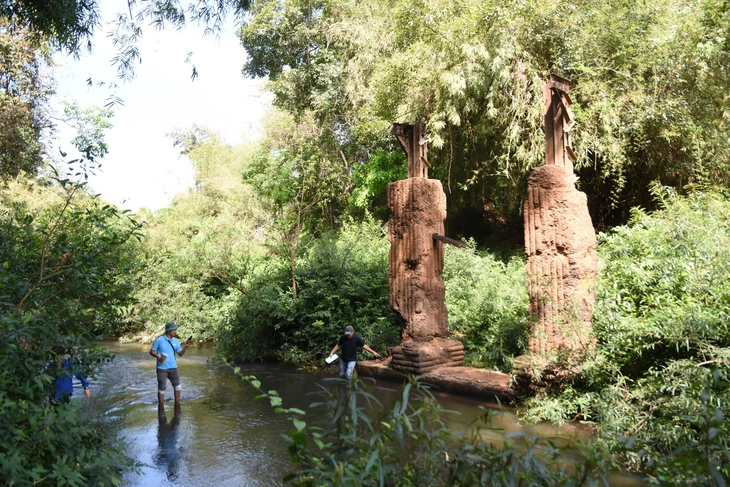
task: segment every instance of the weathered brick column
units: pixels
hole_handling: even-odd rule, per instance
[[[573,176],[566,173],[564,166],[553,165],[536,167],[528,179],[528,199],[525,205],[525,237],[527,256],[527,270],[532,330],[529,347],[533,353],[543,354],[560,349],[577,349],[589,347],[594,297],[592,287],[597,274],[596,238],[587,208],[586,195],[575,189]]]
[[[401,142],[409,157],[409,179],[388,184],[388,206],[390,211],[389,230],[390,249],[389,262],[390,304],[402,317],[405,323],[400,346],[391,348],[391,368],[422,374],[438,367],[463,365],[463,345],[458,341],[446,338],[448,333],[448,318],[445,303],[445,290],[442,277],[444,253],[443,242],[433,236],[443,236],[446,213],[446,197],[440,181],[427,178],[426,144],[422,125],[409,126],[401,125],[397,134],[403,138]]]
[[[546,165],[535,168],[528,179],[528,196],[524,209],[524,221],[530,315],[532,326],[529,347],[533,354],[544,354],[560,350],[581,350],[591,347],[591,321],[594,304],[593,286],[597,273],[596,238],[588,210],[586,195],[576,189],[573,168],[574,155],[570,146],[570,133],[573,123],[567,80],[552,75],[544,90],[545,105]]]
[[[433,239],[433,234],[443,234],[446,214],[446,198],[439,180],[421,178],[412,178],[388,184],[388,204],[390,212],[389,229],[390,245],[389,264],[390,304],[404,319],[403,341],[426,341],[436,337],[445,337],[448,331],[445,301],[445,290],[442,278],[444,250],[443,243]]]

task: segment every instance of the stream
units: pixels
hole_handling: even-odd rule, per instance
[[[158,417],[156,390],[155,360],[149,355],[150,344],[125,344],[106,342],[102,345],[115,354],[115,360],[91,380],[92,397],[87,405],[95,414],[110,420],[121,419],[121,433],[128,445],[128,454],[143,465],[139,472],[127,474],[122,484],[130,486],[264,486],[281,485],[283,477],[293,469],[287,450],[287,441],[280,436],[293,428],[285,415],[274,413],[267,400],[254,400],[256,392],[227,366],[213,361],[213,349],[206,347],[191,347],[178,362],[182,383],[182,405],[180,414],[175,415],[172,398],[172,388],[168,382],[164,415]],[[326,379],[337,377],[336,364],[321,372],[300,371],[293,367],[269,363],[241,366],[241,374],[257,376],[263,390],[278,390],[286,407],[296,407],[308,412],[311,403],[322,399],[313,394],[322,388],[338,387],[337,382]],[[433,391],[443,408],[456,412],[445,417],[451,432],[464,432],[473,426],[473,421],[484,414],[480,406],[493,408],[497,405],[474,399]],[[587,435],[580,427],[566,426],[558,429],[550,425],[523,425],[509,411],[495,416],[491,425],[502,432],[489,432],[499,441],[502,434],[519,431],[570,441],[577,435]],[[400,396],[401,384],[379,381],[373,384],[372,392],[385,406]]]

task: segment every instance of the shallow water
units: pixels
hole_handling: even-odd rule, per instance
[[[213,351],[209,348],[190,348],[178,362],[182,383],[182,406],[179,415],[174,412],[171,385],[167,387],[164,416],[158,416],[156,392],[155,360],[148,353],[150,345],[109,343],[103,344],[117,356],[100,374],[91,380],[92,398],[88,405],[97,414],[111,419],[122,418],[122,434],[127,440],[130,455],[144,465],[139,473],[127,475],[123,485],[136,486],[160,485],[175,486],[262,486],[281,485],[281,479],[293,469],[287,450],[287,443],[281,436],[293,428],[284,415],[275,414],[268,401],[253,399],[257,393],[228,367],[211,362]],[[329,388],[338,387],[337,381],[327,380],[338,375],[334,367],[315,374],[276,364],[253,364],[242,367],[242,374],[256,376],[262,383],[262,389],[279,391],[286,407],[295,407],[308,411],[311,403],[322,399],[315,394],[322,386]],[[556,438],[569,443],[577,436],[586,436],[585,430],[571,426],[558,429],[548,425],[524,425],[508,412],[493,417],[492,426],[502,431],[488,431],[485,435],[501,443],[503,434],[520,431]],[[479,406],[492,407],[496,405],[470,398],[436,392],[435,395],[444,408],[459,413],[446,415],[447,426],[454,432],[462,432],[474,426],[474,421],[485,413]],[[385,405],[400,396],[401,385],[379,381],[373,385],[373,394]]]

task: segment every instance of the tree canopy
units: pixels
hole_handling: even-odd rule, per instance
[[[52,92],[51,80],[47,74],[47,70],[50,63],[50,53],[38,39],[34,39],[29,29],[19,27],[0,17],[0,178],[16,177],[21,172],[35,172],[42,162],[45,151],[42,133],[52,127],[49,119],[48,100]]]
[[[475,0],[341,1],[271,1],[256,2],[241,31],[241,40],[249,55],[243,71],[250,76],[269,76],[276,105],[300,117],[308,112],[334,135],[351,164],[366,164],[374,148],[390,148],[389,130],[391,122],[426,122],[430,137],[432,174],[447,184],[452,232],[465,236],[468,227],[489,231],[492,216],[518,221],[528,170],[544,161],[540,89],[551,71],[571,79],[576,121],[573,138],[581,189],[588,194],[593,220],[600,227],[625,222],[632,206],[654,207],[648,187],[653,180],[681,189],[688,184],[726,184],[728,180],[728,4],[721,1],[600,2],[526,1],[511,3]]]

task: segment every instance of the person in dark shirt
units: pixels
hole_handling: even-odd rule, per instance
[[[52,348],[53,359],[49,366],[51,371],[56,377],[55,379],[53,401],[56,404],[65,404],[69,403],[73,392],[73,380],[71,373],[80,381],[83,387],[85,396],[90,398],[89,381],[78,371],[74,374],[75,365],[71,359],[64,356],[66,349],[61,346],[56,346]],[[59,367],[64,373],[58,372]]]
[[[368,346],[359,336],[354,333],[354,328],[348,324],[345,329],[344,334],[340,337],[339,341],[332,350],[329,355],[330,357],[342,348],[342,355],[340,361],[340,377],[351,381],[357,358],[357,348],[361,347],[380,359],[380,355]]]

